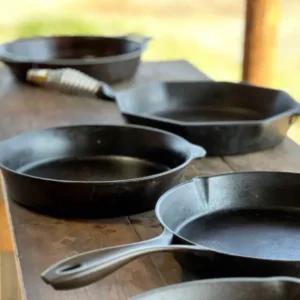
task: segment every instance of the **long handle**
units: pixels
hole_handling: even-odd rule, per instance
[[[105,100],[116,101],[116,94],[113,90],[109,85],[90,76],[76,69],[68,68],[61,68],[59,69],[28,69],[26,77],[27,81],[50,88],[58,90],[67,94],[76,95],[81,95],[100,98],[100,99]]]
[[[43,280],[57,290],[72,289],[79,288],[93,283],[107,276],[123,266],[139,257],[153,253],[162,252],[189,251],[207,251],[206,249],[195,246],[175,245],[166,245],[166,242],[160,237],[155,239],[144,242],[121,246],[102,249],[84,253],[66,259],[57,263],[49,268],[41,274]]]

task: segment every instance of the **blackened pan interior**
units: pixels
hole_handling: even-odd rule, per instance
[[[132,157],[111,155],[104,156],[96,156],[65,158],[46,161],[39,161],[35,163],[26,165],[17,170],[21,173],[31,175],[37,177],[41,177],[60,180],[85,181],[108,181],[124,179],[131,179],[154,175],[169,170],[169,166],[142,159]]]
[[[261,121],[279,115],[284,114],[298,107],[297,102],[283,91],[263,88],[249,85],[229,82],[215,82],[209,81],[201,82],[157,82],[153,83],[129,90],[120,92],[118,98],[120,108],[123,113],[137,116],[147,119],[154,117],[156,121],[166,122],[171,121],[182,125],[190,123],[204,122],[245,121]]]
[[[86,59],[95,58],[112,57],[139,51],[141,47],[136,42],[120,38],[113,38],[97,36],[54,36],[52,37],[41,37],[26,39],[22,39],[9,43],[5,45],[5,50],[14,56],[34,61],[38,60],[47,61],[61,59],[83,59],[82,62]]]
[[[300,174],[284,172],[277,172],[258,171],[254,172],[241,172],[217,175],[209,177],[199,177],[174,187],[162,195],[156,205],[156,214],[161,224],[167,229],[172,232],[182,241],[189,244],[199,244],[212,249],[217,252],[244,257],[255,257],[267,259],[300,260]]]
[[[19,173],[41,178],[69,181],[110,181],[142,178],[171,171],[188,163],[191,156],[190,144],[180,137],[158,130],[137,126],[113,126],[108,125],[94,126],[74,126],[49,129],[23,134],[6,141],[2,150],[1,160],[3,167]]]
[[[300,214],[298,210],[268,209],[230,209],[228,210],[222,210],[202,216],[197,216],[187,221],[177,229],[179,234],[187,238],[197,244],[226,253],[240,256],[266,259],[287,260],[300,260]]]

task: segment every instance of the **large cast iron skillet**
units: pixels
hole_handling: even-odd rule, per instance
[[[67,67],[76,69],[107,83],[113,83],[129,79],[134,75],[139,65],[142,54],[149,38],[135,35],[130,35],[121,37],[91,36],[62,36],[36,37],[16,40],[11,42],[0,45],[0,60],[7,65],[14,75],[21,81],[26,82],[26,74],[29,69],[34,68],[63,68]]]
[[[28,132],[11,138],[0,143],[0,165],[5,181],[7,193],[10,198],[20,204],[39,212],[59,217],[108,217],[125,215],[152,209],[162,193],[180,182],[183,172],[192,159],[205,156],[205,151],[202,147],[193,145],[182,138],[168,132],[140,126],[102,125],[81,125],[77,126],[51,128],[33,132]]]
[[[169,131],[179,135],[196,144],[201,144],[207,151],[208,156],[232,155],[257,151],[264,149],[275,147],[283,141],[288,130],[300,114],[300,104],[284,91],[250,85],[245,83],[219,82],[208,81],[202,82],[190,82],[158,82],[145,84],[138,87],[119,92],[116,97],[121,112],[129,123],[150,126]]]
[[[300,276],[300,174],[277,172],[245,172],[197,178],[177,186],[163,194],[156,205],[156,215],[165,229],[163,234],[157,238],[135,244],[97,250],[85,253],[66,259],[51,267],[42,274],[44,281],[57,289],[69,289],[84,286],[100,279],[136,258],[148,254],[159,252],[185,252],[186,261],[185,265],[196,272],[199,268],[208,277],[237,277]]]
[[[295,278],[285,277],[275,277],[271,278],[242,278],[206,280],[188,282],[168,286],[150,291],[130,299],[132,300],[214,300],[293,300],[300,299],[300,280]]]

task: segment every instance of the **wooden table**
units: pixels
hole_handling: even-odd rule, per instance
[[[42,281],[39,275],[46,268],[59,260],[81,252],[103,247],[135,242],[153,237],[161,232],[161,228],[154,216],[153,212],[116,219],[91,221],[68,221],[60,220],[33,213],[21,207],[6,199],[8,212],[15,243],[15,251],[19,273],[19,277],[24,300],[67,300],[126,299],[142,292],[169,284],[181,281],[181,270],[171,254],[157,254],[139,259],[129,264],[105,279],[87,287],[70,291],[56,291]],[[27,130],[60,125],[72,124],[114,122],[122,124],[123,120],[114,103],[61,95],[55,92],[20,85],[14,82],[6,70],[1,70],[0,75],[0,138],[3,139]],[[300,147],[287,138],[281,145],[274,149],[240,156],[207,158],[195,162],[187,169],[185,180],[195,176],[246,170],[276,170],[296,172],[300,170]],[[136,77],[132,82],[116,86],[116,88],[123,88],[130,85],[155,80],[210,80],[206,76],[184,61],[146,63],[142,65]]]

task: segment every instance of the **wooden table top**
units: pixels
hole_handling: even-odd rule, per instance
[[[99,248],[135,242],[156,236],[161,232],[161,228],[152,212],[110,220],[76,221],[60,220],[45,216],[36,214],[13,203],[5,198],[15,244],[15,250],[22,292],[24,300],[94,300],[99,299],[116,300],[127,299],[142,292],[169,284],[180,282],[182,273],[179,266],[170,254],[157,254],[138,259],[122,268],[103,280],[91,285],[80,289],[67,291],[55,291],[41,280],[40,273],[52,264],[62,259],[78,253]],[[115,103],[85,98],[66,96],[54,91],[49,91],[18,84],[14,80],[4,68],[0,73],[0,140],[24,131],[61,125],[76,124],[97,124],[110,122],[124,123]],[[200,175],[205,175],[238,171],[261,170],[272,170],[296,172],[300,172],[300,147],[287,138],[282,144],[274,149],[250,154],[227,157],[206,158],[193,162],[186,171],[185,179]],[[160,80],[174,81],[179,80],[210,80],[206,76],[184,61],[143,63],[134,79],[130,82],[121,84],[114,88],[123,88],[145,82]]]

